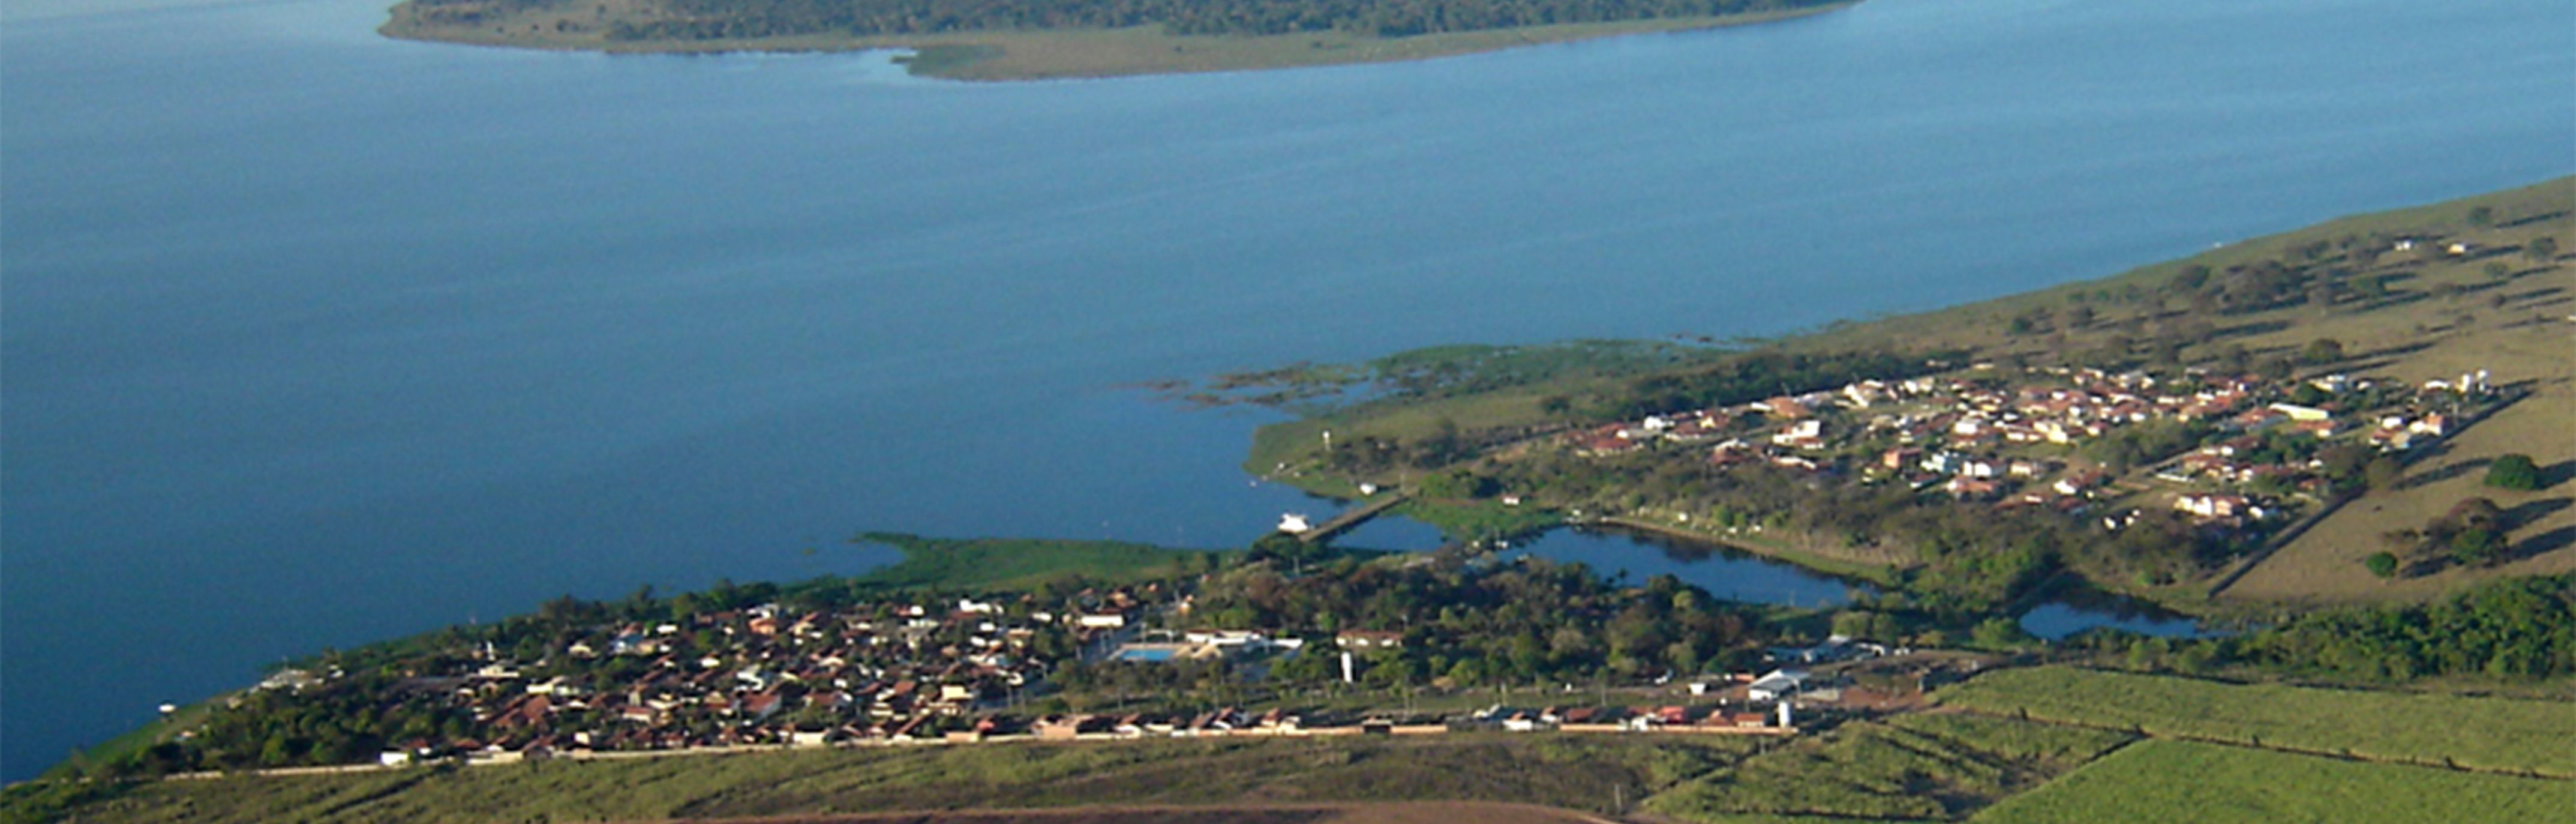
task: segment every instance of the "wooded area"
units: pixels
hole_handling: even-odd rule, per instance
[[[820,34],[879,35],[995,30],[1097,29],[1157,25],[1177,35],[1272,35],[1302,32],[1337,31],[1387,37],[1558,24],[1701,17],[1783,11],[1834,4],[1829,0],[657,0],[642,20],[613,22],[608,33],[612,40],[715,40]],[[414,0],[422,21],[437,24],[471,24],[518,12],[561,8],[567,0]]]

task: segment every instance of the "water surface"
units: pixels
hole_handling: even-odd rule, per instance
[[[603,57],[407,43],[376,38],[376,0],[277,0],[10,15],[0,31],[0,273],[0,414],[1,776],[14,779],[150,716],[152,706],[240,685],[279,658],[528,609],[544,597],[855,571],[867,562],[841,543],[858,530],[1115,538],[1201,546],[1241,543],[1308,502],[1290,488],[1252,483],[1234,466],[1261,414],[1181,411],[1120,387],[1138,381],[1451,342],[1779,332],[1855,315],[1937,306],[2080,278],[2333,216],[2520,184],[2576,170],[2576,8],[2555,0],[2180,2],[1874,0],[1847,12],[1770,26],[1559,45],[1411,64],[992,86],[911,81],[870,55]]]

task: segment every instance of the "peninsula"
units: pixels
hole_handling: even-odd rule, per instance
[[[2079,585],[2156,602],[2179,612],[2270,619],[2287,604],[2419,601],[2498,577],[2576,572],[2576,516],[2560,490],[2576,463],[2566,426],[2576,418],[2576,376],[2567,357],[2570,283],[2561,251],[2576,226],[2576,182],[2560,179],[2519,189],[2325,223],[2091,281],[1916,315],[1847,323],[1775,340],[1606,342],[1426,349],[1359,364],[1269,369],[1165,388],[1196,403],[1259,403],[1309,414],[1260,431],[1246,470],[1330,496],[1402,488],[1413,496],[1397,510],[1472,543],[1572,521],[1682,535],[1904,590],[1908,608],[1974,612],[2022,602],[2044,588]]]
[[[1221,71],[1410,60],[1601,37],[1768,22],[1845,8],[1859,0],[1543,0],[1506,4],[1472,0],[1019,0],[994,4],[928,0],[408,0],[393,7],[381,34],[404,39],[545,49],[632,53],[665,52],[910,50],[906,61],[913,74],[955,79],[1010,80]]]

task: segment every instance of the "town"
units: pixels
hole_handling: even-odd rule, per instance
[[[1945,376],[1855,382],[1830,390],[1603,425],[1564,435],[1566,448],[1592,459],[1655,452],[1669,458],[1699,458],[1716,467],[1761,465],[1905,486],[1918,492],[2001,509],[2035,508],[2094,519],[2116,532],[2150,509],[2173,509],[2212,529],[2256,534],[2331,501],[2378,472],[2384,485],[2409,451],[2426,449],[2503,398],[2486,370],[2412,387],[2336,374],[2307,379],[2186,369],[2171,377],[2068,367],[2015,369],[1984,362]],[[1733,536],[1758,526],[1677,511],[1672,526]],[[2319,341],[2318,350],[2340,349],[2331,341]]]
[[[1078,661],[1152,667],[1199,662],[1236,663],[1296,655],[1324,656],[1346,685],[1378,655],[1405,645],[1403,632],[1343,630],[1317,644],[1245,631],[1147,629],[1189,612],[1190,597],[1150,586],[1083,590],[1051,606],[1030,595],[1010,600],[884,601],[841,608],[799,608],[772,602],[669,619],[554,623],[508,649],[491,641],[381,662],[390,683],[345,669],[284,669],[224,703],[231,712],[275,711],[330,692],[378,702],[372,712],[402,721],[394,739],[347,742],[333,759],[316,750],[288,772],[441,763],[498,764],[545,758],[625,757],[766,748],[1230,736],[1424,735],[1458,731],[1793,735],[1809,713],[1877,712],[1911,707],[1927,688],[1976,670],[1991,660],[1973,655],[1926,655],[1843,636],[1766,651],[1769,671],[1725,673],[1615,690],[1570,684],[1545,704],[1449,710],[1339,709],[1299,712],[1276,700],[1263,710],[1221,705],[1195,711],[1042,711],[1050,674]],[[609,605],[550,604],[557,620]],[[248,768],[216,754],[199,767]],[[1850,668],[1882,659],[1898,664],[1868,673]]]

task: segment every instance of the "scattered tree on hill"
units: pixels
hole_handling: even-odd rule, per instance
[[[2382,455],[2370,460],[2364,470],[2367,486],[2373,491],[2387,491],[2396,489],[2404,480],[2404,466],[2393,457]]]
[[[2450,542],[2450,548],[2453,560],[2465,566],[2486,566],[2501,560],[2508,545],[2504,536],[2494,529],[2485,527],[2473,527],[2454,534]]]
[[[2555,238],[2544,236],[2533,239],[2524,245],[2523,255],[2532,262],[2545,264],[2554,261],[2558,252],[2558,244]]]
[[[2339,340],[2329,337],[2321,337],[2310,342],[2302,351],[2302,360],[2311,365],[2323,365],[2342,361],[2345,357],[2344,347]]]
[[[2496,458],[2489,466],[2483,481],[2486,486],[2517,491],[2529,491],[2541,488],[2543,480],[2541,472],[2531,456],[2519,453],[2509,453]]]
[[[2385,550],[2373,553],[2365,558],[2365,565],[2374,576],[2383,579],[2393,578],[2400,569],[2400,561],[2394,553]]]

